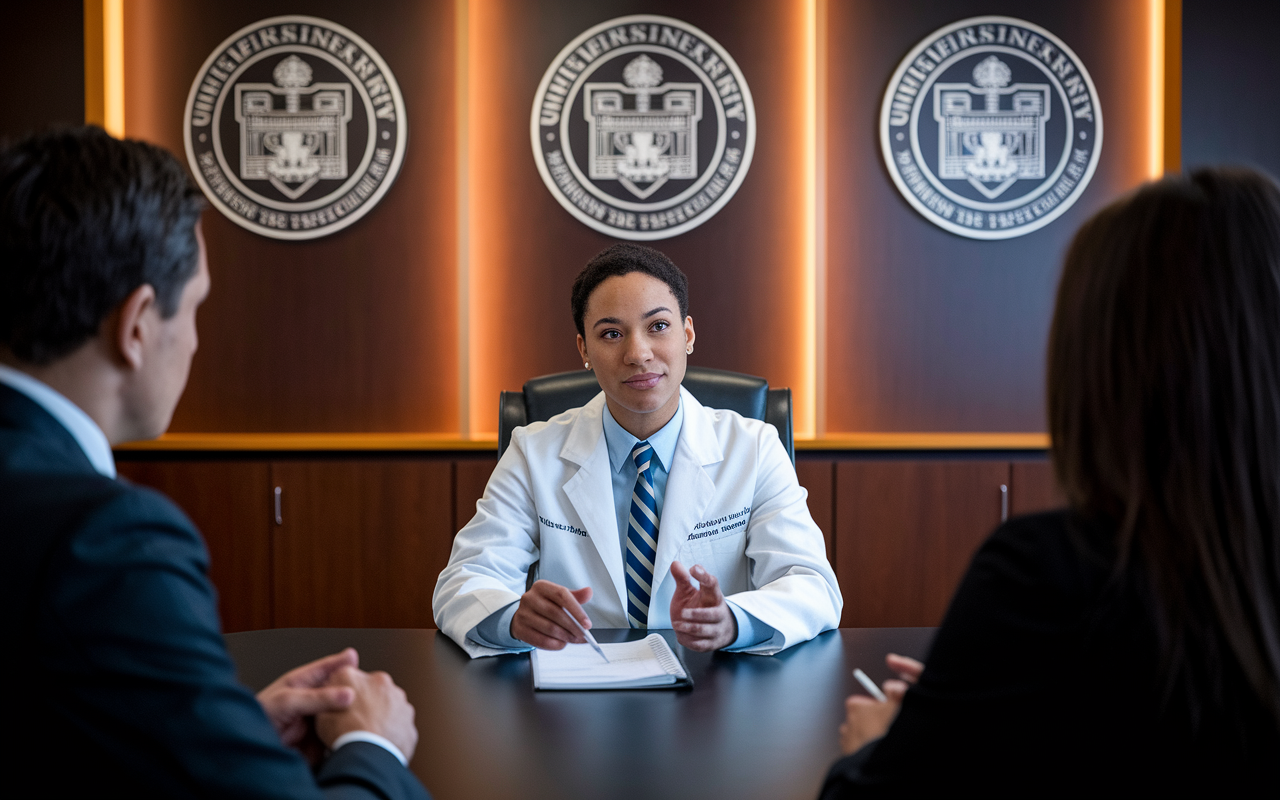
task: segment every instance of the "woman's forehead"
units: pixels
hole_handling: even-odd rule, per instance
[[[612,276],[601,282],[590,294],[587,304],[587,317],[646,315],[655,308],[664,307],[673,313],[678,313],[678,303],[670,287],[663,281],[642,272],[632,272],[619,276]]]

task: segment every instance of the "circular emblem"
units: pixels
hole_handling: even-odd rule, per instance
[[[229,36],[206,60],[189,91],[184,120],[184,141],[190,167],[210,203],[236,224],[271,238],[296,240],[313,239],[341,230],[362,217],[382,199],[401,167],[406,137],[404,103],[397,83],[381,57],[363,39],[340,25],[310,16],[289,15],[264,19]]]
[[[533,152],[542,179],[559,203],[583,223],[610,236],[635,240],[655,240],[675,236],[697,227],[718,212],[736,192],[749,168],[755,144],[755,116],[751,94],[737,64],[720,45],[696,27],[665,16],[637,15],[617,18],[591,28],[566,45],[546,71],[534,99],[530,126]]]
[[[1004,239],[1023,235],[1049,224],[1076,201],[1093,175],[1100,154],[1103,130],[1101,109],[1093,82],[1077,56],[1053,34],[1031,23],[1007,17],[987,16],[962,20],[931,33],[904,58],[891,79],[881,107],[880,128],[881,147],[890,175],[905,198],[926,218],[948,231],[975,239]]]

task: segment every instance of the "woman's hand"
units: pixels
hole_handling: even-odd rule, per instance
[[[846,755],[854,753],[867,743],[884,735],[896,717],[909,685],[917,682],[924,668],[922,663],[913,659],[895,654],[887,654],[886,663],[901,679],[885,681],[882,687],[887,700],[880,702],[866,695],[852,695],[846,699],[846,720],[839,728],[841,751]]]
[[[679,643],[688,649],[700,652],[709,652],[731,645],[738,637],[737,622],[720,589],[716,578],[700,565],[695,565],[691,572],[678,561],[673,561],[669,572],[677,583],[670,605],[670,618]],[[695,587],[691,576],[699,582]]]
[[[581,604],[588,602],[593,594],[590,586],[572,590],[546,580],[537,580],[522,597],[510,626],[512,636],[528,644],[541,649],[559,650],[569,643],[586,643],[585,638],[577,629],[568,615],[573,615],[584,629],[589,629],[593,626]]]

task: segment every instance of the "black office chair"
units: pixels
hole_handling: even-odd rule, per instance
[[[704,406],[733,410],[746,417],[768,422],[776,428],[783,445],[794,464],[791,394],[790,388],[770,389],[765,379],[734,372],[700,367],[688,367],[682,385]],[[544,421],[564,411],[584,405],[601,391],[593,371],[579,370],[534,378],[524,384],[522,392],[502,392],[500,396],[499,419],[499,458],[505,452],[515,428],[537,421]]]

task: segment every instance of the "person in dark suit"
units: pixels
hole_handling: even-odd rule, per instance
[[[1048,351],[1048,416],[1055,470],[1070,509],[1011,520],[999,528],[977,553],[946,614],[924,666],[892,655],[889,663],[904,679],[885,683],[886,702],[849,697],[840,741],[847,756],[833,765],[820,795],[824,799],[888,796],[1280,796],[1280,189],[1265,176],[1243,170],[1204,170],[1147,185],[1097,214],[1081,228],[1070,247],[1058,292]]]
[[[116,478],[110,445],[163,433],[181,394],[196,345],[195,313],[211,285],[198,223],[204,201],[175,158],[147,143],[115,140],[96,127],[39,134],[0,149],[0,541],[0,601],[5,609],[8,734],[3,760],[11,782],[21,775],[31,797],[427,798],[426,792],[406,768],[417,743],[411,704],[385,673],[363,673],[352,649],[289,672],[256,697],[239,684],[221,636],[205,546],[195,527],[166,497]]]

